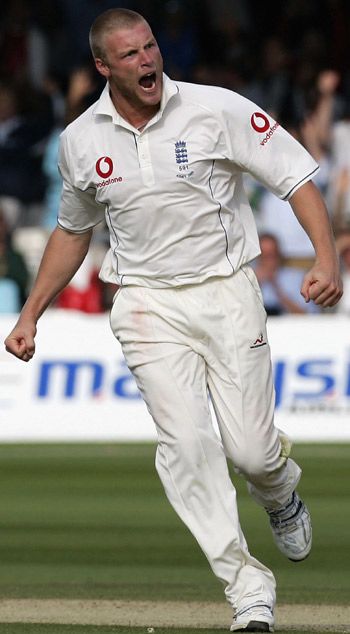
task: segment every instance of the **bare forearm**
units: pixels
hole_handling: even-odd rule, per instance
[[[88,250],[91,238],[91,232],[87,232],[83,234],[77,234],[69,233],[58,227],[52,233],[45,250],[39,269],[37,277],[28,299],[22,311],[22,315],[37,320],[54,298],[70,281],[80,266],[84,259]]]
[[[57,227],[51,235],[44,253],[37,277],[34,286],[15,326],[4,342],[7,351],[22,360],[28,362],[33,356],[35,352],[35,341],[37,321],[52,300],[69,282],[83,261],[88,250],[92,233],[91,231],[81,234],[69,233]]]
[[[290,201],[293,211],[301,225],[302,225],[309,237],[314,247],[317,258],[328,258],[337,259],[332,230],[327,210],[318,189],[314,186],[312,182],[308,182],[298,190],[292,197]]]
[[[340,299],[342,292],[338,257],[336,251],[333,233],[327,210],[320,194],[311,181],[304,185],[292,196],[290,203],[298,220],[308,235],[314,247],[316,255],[315,264],[305,277],[301,292],[306,301],[312,300],[323,307],[333,306]]]

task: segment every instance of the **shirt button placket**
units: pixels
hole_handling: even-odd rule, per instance
[[[138,157],[140,166],[143,183],[148,186],[154,185],[154,175],[150,152],[149,149],[149,143],[148,141],[149,137],[147,133],[146,133],[139,136],[137,140]]]

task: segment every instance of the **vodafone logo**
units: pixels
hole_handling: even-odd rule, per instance
[[[113,169],[113,162],[111,158],[107,156],[103,156],[98,159],[96,163],[96,171],[98,175],[102,178],[107,178],[112,175]]]
[[[270,123],[266,116],[262,113],[258,112],[255,112],[251,117],[251,124],[254,130],[258,132],[263,133],[267,131],[270,127]]]
[[[250,121],[253,128],[256,132],[261,133],[266,133],[265,137],[261,140],[260,145],[264,147],[279,126],[279,122],[276,122],[271,126],[269,121],[265,114],[260,112],[256,112],[252,114]]]
[[[95,166],[97,173],[103,180],[95,184],[97,188],[103,188],[113,184],[122,182],[124,177],[120,176],[110,178],[114,168],[113,162],[111,158],[107,156],[103,156],[98,159]]]

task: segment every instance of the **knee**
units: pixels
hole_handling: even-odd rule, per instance
[[[235,466],[235,470],[247,480],[251,482],[262,482],[268,478],[273,469],[267,455],[266,454],[263,449],[258,449],[256,447],[254,451],[248,451],[240,453],[239,459],[234,462]]]

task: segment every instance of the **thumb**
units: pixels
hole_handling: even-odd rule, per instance
[[[301,294],[304,298],[306,303],[308,303],[310,300],[310,287],[312,284],[314,282],[306,277],[305,276],[301,289]]]

